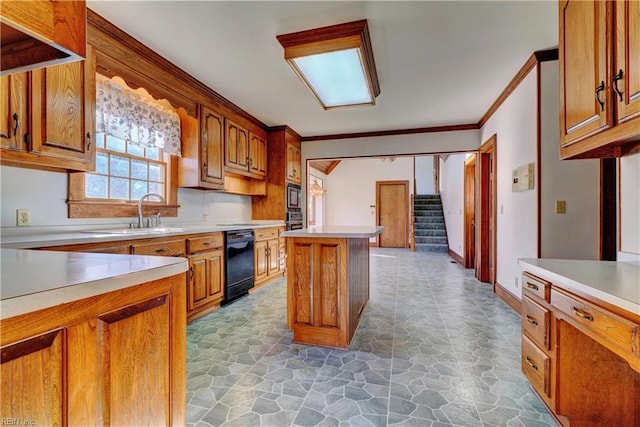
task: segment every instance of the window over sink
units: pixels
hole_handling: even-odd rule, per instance
[[[145,193],[156,193],[164,196],[165,202],[149,201],[154,207],[154,213],[160,212],[161,216],[177,216],[177,158],[180,154],[181,142],[180,119],[168,102],[155,100],[142,88],[133,91],[119,78],[108,79],[96,74],[96,171],[69,174],[69,218],[88,218],[131,217],[136,214],[137,202]]]

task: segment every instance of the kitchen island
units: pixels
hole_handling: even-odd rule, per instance
[[[186,421],[185,411],[186,381],[186,274],[188,263],[186,258],[28,250],[0,249],[1,268],[0,331],[2,394],[0,401],[0,413],[10,424],[49,425],[184,425]]]
[[[385,227],[324,226],[283,232],[283,236],[287,238],[287,277],[288,325],[293,331],[293,341],[299,343],[340,348],[348,348],[356,330],[363,310],[369,298],[369,239],[381,233]]]

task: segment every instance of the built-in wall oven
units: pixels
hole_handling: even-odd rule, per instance
[[[254,287],[254,235],[251,229],[241,230],[225,231],[225,281],[224,298],[221,305],[225,305],[234,301],[243,296],[248,294],[248,290]]]
[[[285,222],[287,230],[293,230],[302,229],[303,227],[302,214],[300,210],[288,210],[286,216],[286,222]]]
[[[302,210],[301,187],[295,184],[287,183],[286,187],[287,207],[287,211],[296,210]]]

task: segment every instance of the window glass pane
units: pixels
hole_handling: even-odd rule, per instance
[[[132,143],[129,143],[128,146],[127,151],[129,154],[141,157],[144,157],[144,147],[140,145]]]
[[[147,168],[148,163],[144,161],[135,160],[131,160],[131,177],[133,178],[145,180],[148,179]]]
[[[145,157],[155,160],[160,160],[160,149],[156,147],[150,147],[146,148],[146,153]]]
[[[113,151],[124,152],[125,152],[125,141],[120,139],[115,138],[111,136],[107,136],[106,148]]]
[[[97,152],[99,153],[96,153],[96,173],[98,173],[106,175],[108,174],[108,155],[109,154]]]
[[[149,166],[149,177],[148,179],[152,181],[164,181],[164,166],[156,164],[150,163]]]
[[[129,177],[129,159],[127,158],[117,156],[111,156],[110,173],[111,175],[125,177]]]
[[[147,181],[143,181],[133,180],[132,181],[131,200],[136,200],[140,199],[141,196],[148,192],[147,187]]]
[[[87,172],[86,177],[86,196],[90,198],[108,198],[108,192],[107,177],[105,176],[91,174]]]
[[[110,179],[110,193],[109,197],[113,199],[122,199],[129,200],[129,179],[116,178],[112,177]]]
[[[99,148],[104,148],[105,133],[96,133],[96,147]]]
[[[164,196],[164,185],[159,183],[149,182],[149,192],[156,193]]]

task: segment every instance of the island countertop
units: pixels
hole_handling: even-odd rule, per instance
[[[577,291],[587,294],[636,314],[640,316],[640,265],[631,263],[610,261],[571,260],[559,259],[520,259],[519,262],[526,270],[549,280],[569,291]]]
[[[287,237],[322,238],[370,238],[375,237],[384,230],[384,226],[350,226],[328,225],[327,226],[313,227],[303,229],[286,231],[282,233],[282,236]]]
[[[187,271],[188,262],[185,258],[149,256],[26,250],[0,249],[1,270],[0,295],[0,320],[49,307],[171,276]]]

